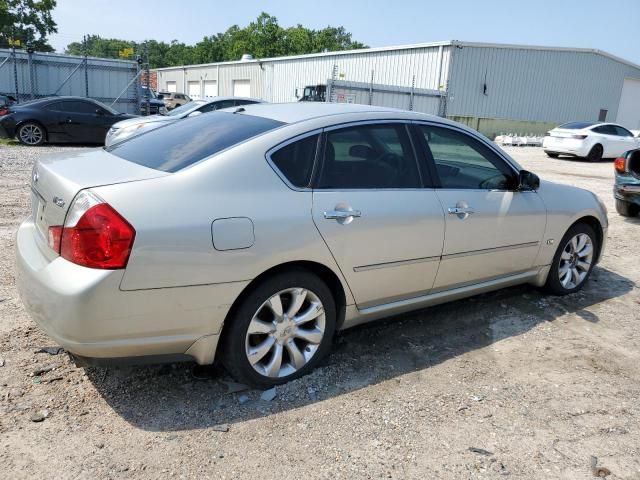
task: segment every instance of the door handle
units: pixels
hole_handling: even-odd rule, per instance
[[[357,210],[335,210],[331,211],[324,211],[324,219],[332,219],[339,220],[353,218],[357,217],[361,217],[361,212]]]
[[[455,215],[464,214],[469,215],[475,213],[474,209],[470,207],[451,207],[449,208],[448,209],[448,213],[451,214],[457,214]]]

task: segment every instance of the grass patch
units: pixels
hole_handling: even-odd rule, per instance
[[[0,145],[12,146],[17,145],[20,143],[18,141],[14,139],[0,138]]]

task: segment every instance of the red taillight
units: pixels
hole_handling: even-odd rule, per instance
[[[90,268],[107,269],[120,269],[126,267],[135,237],[135,229],[107,203],[99,203],[85,211],[74,226],[65,226],[62,230],[60,245],[60,255],[68,261]]]
[[[620,157],[615,159],[614,163],[614,167],[617,172],[621,173],[625,173],[626,171],[626,160],[624,157]]]
[[[0,107],[0,117],[8,115],[10,113],[8,108],[6,107]]]
[[[572,135],[571,138],[576,139],[586,139],[587,137],[587,135]]]

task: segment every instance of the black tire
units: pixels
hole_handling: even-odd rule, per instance
[[[638,215],[639,209],[637,205],[629,202],[623,201],[625,200],[615,199],[616,208],[617,212],[622,216],[629,217],[634,217]]]
[[[313,370],[322,359],[330,351],[336,325],[336,310],[335,301],[330,290],[322,280],[312,273],[303,269],[295,269],[269,277],[250,291],[226,323],[221,346],[221,360],[227,370],[236,381],[261,389],[269,388],[289,381],[304,375]],[[293,288],[303,288],[313,293],[321,302],[324,309],[324,333],[315,352],[303,367],[288,375],[279,377],[272,377],[259,373],[249,362],[246,347],[248,329],[254,316],[270,298],[278,293]],[[270,350],[266,357],[276,354]],[[283,310],[287,310],[287,305],[283,304]],[[289,364],[293,364],[289,358]]]
[[[592,147],[586,158],[588,161],[593,162],[598,162],[603,159],[602,158],[603,152],[603,147],[599,144],[597,144]]]
[[[552,263],[544,289],[549,293],[557,295],[567,295],[579,291],[586,283],[593,269],[600,246],[596,235],[592,227],[585,223],[576,223],[565,234],[560,242]],[[589,236],[592,246],[592,258],[588,269],[583,279],[575,286],[568,288],[563,285],[560,278],[560,267],[561,257],[563,253],[568,246],[570,240],[580,234],[585,234]]]
[[[548,157],[553,158],[557,158],[560,156],[558,155],[560,154],[556,153],[545,152]]]
[[[16,132],[16,136],[20,143],[30,146],[38,146],[45,143],[47,133],[44,127],[40,123],[28,121],[19,126]]]

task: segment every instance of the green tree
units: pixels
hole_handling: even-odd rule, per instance
[[[0,0],[0,47],[8,47],[13,46],[23,48],[29,44],[37,51],[49,52],[54,50],[47,42],[47,36],[58,31],[50,12],[56,7],[56,0]]]
[[[342,27],[329,27],[319,30],[309,29],[299,24],[293,27],[284,28],[279,25],[276,17],[263,12],[256,19],[243,28],[237,25],[231,26],[224,32],[206,36],[194,45],[187,45],[174,39],[169,43],[153,40],[146,41],[146,45],[150,67],[155,68],[191,64],[220,62],[240,59],[243,54],[247,53],[259,58],[292,55],[359,48],[366,47],[362,43],[353,41],[350,34]],[[135,52],[141,56],[144,45],[124,40],[102,38],[96,35],[89,35],[86,41],[87,55],[91,56],[111,58],[124,58],[123,53]],[[66,53],[77,55],[84,55],[84,47],[82,42],[73,42],[67,46]]]

